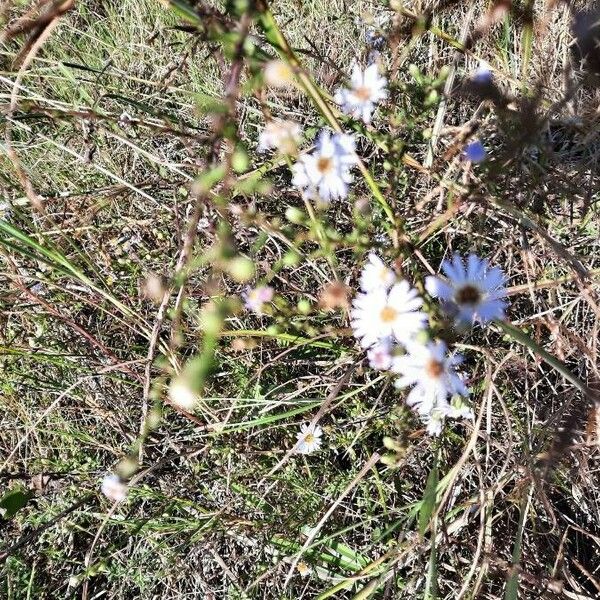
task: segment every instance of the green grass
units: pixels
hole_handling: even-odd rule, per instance
[[[23,73],[16,112],[0,116],[31,187],[43,198],[43,212],[31,205],[4,136],[0,136],[0,503],[19,497],[24,505],[0,516],[0,597],[13,598],[477,598],[596,597],[600,564],[589,551],[600,535],[597,488],[597,409],[590,410],[583,394],[597,387],[598,194],[592,88],[578,87],[576,109],[581,122],[571,134],[568,108],[561,104],[551,118],[565,144],[553,146],[544,127],[513,154],[502,154],[532,117],[523,103],[543,73],[541,113],[562,97],[568,15],[557,8],[544,36],[508,15],[456,62],[459,76],[486,58],[504,90],[515,95],[514,106],[496,111],[472,98],[449,99],[431,174],[412,169],[408,160],[424,161],[441,93],[467,8],[460,3],[435,11],[431,31],[420,31],[398,13],[383,54],[394,98],[367,129],[323,108],[365,46],[359,20],[390,11],[377,2],[274,2],[272,15],[308,74],[305,89],[264,90],[244,71],[236,115],[240,146],[247,148],[249,167],[235,177],[207,167],[231,58],[223,38],[207,41],[164,4],[143,0],[80,4],[66,14]],[[352,337],[345,307],[324,308],[323,293],[335,279],[355,288],[365,251],[373,247],[397,262],[406,276],[418,281],[451,251],[476,251],[503,267],[517,291],[510,299],[510,326],[447,336],[464,353],[476,422],[448,425],[439,441],[430,439],[389,376],[371,370]],[[356,129],[365,171],[356,170],[351,198],[310,214],[290,182],[288,165],[254,151],[267,113],[301,121],[310,140],[324,123]],[[444,152],[462,143],[464,124],[477,115],[480,136],[498,160],[471,170]],[[203,398],[191,418],[168,404],[170,379],[191,364]],[[240,293],[253,282],[267,282],[278,291],[271,313],[260,317],[241,309]],[[7,108],[18,69],[11,63],[27,42],[21,34],[1,46],[0,97]],[[191,261],[180,270],[177,262],[194,213],[197,179],[214,179],[203,201]],[[324,431],[323,449],[306,457],[292,453],[299,425],[318,416]],[[132,481],[127,501],[114,507],[99,491],[104,474],[116,471]],[[163,307],[143,293],[149,276],[161,275],[171,290]],[[274,56],[257,22],[251,27],[257,62],[264,52]],[[575,258],[594,275],[586,283],[576,280]],[[24,14],[25,5],[10,5],[9,18]],[[295,566],[299,560],[311,569],[305,578]]]

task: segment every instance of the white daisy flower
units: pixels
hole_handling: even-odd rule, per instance
[[[311,568],[303,561],[301,561],[297,563],[296,568],[301,577],[307,577],[311,572]]]
[[[499,267],[490,268],[488,261],[471,254],[467,257],[466,266],[459,255],[455,254],[451,261],[443,260],[442,269],[448,279],[444,280],[436,276],[428,276],[426,280],[426,289],[433,296],[439,298],[449,312],[453,314],[459,323],[473,323],[478,320],[482,324],[495,319],[501,320],[505,318],[506,303],[503,299],[506,295],[504,274]]]
[[[368,261],[363,268],[360,279],[360,286],[363,291],[368,292],[381,288],[387,289],[393,285],[397,279],[396,274],[388,267],[384,263],[376,254],[370,253],[368,257]]]
[[[311,154],[303,154],[293,168],[293,175],[292,184],[301,189],[310,197],[318,196],[323,201],[339,198],[345,198],[348,193],[348,184],[354,180],[349,170],[356,161],[353,137],[346,134],[332,134],[326,130],[320,132],[315,151]]]
[[[350,81],[350,88],[340,88],[335,95],[335,102],[340,105],[343,112],[357,119],[360,119],[369,124],[377,102],[386,98],[387,94],[386,86],[387,82],[386,78],[379,75],[377,63],[371,64],[363,71],[357,63],[354,63]]]
[[[272,301],[274,294],[274,289],[268,286],[258,286],[254,288],[248,288],[242,295],[245,307],[259,315],[262,314],[264,304]]]
[[[297,153],[298,145],[301,140],[301,128],[299,124],[293,121],[283,120],[271,120],[261,132],[259,136],[258,152],[263,152],[269,149],[275,149],[281,154],[293,155]]]
[[[427,343],[423,345],[414,343],[407,346],[407,354],[393,358],[391,370],[400,375],[395,385],[400,388],[413,386],[405,402],[421,415],[427,415],[431,416],[434,409],[445,411],[449,405],[447,401],[448,396],[458,395],[467,396],[469,392],[461,378],[455,373],[454,366],[461,362],[461,357],[457,355],[448,355],[446,344],[441,341]]]
[[[101,492],[110,500],[114,502],[122,502],[127,496],[128,489],[126,484],[122,482],[120,478],[117,475],[112,474],[104,476],[101,486]]]
[[[309,454],[319,449],[321,443],[322,429],[317,425],[313,425],[309,424],[302,424],[300,431],[297,435],[298,441],[296,445],[296,452],[304,454]]]
[[[427,315],[419,310],[423,303],[417,292],[405,279],[392,286],[389,292],[384,288],[380,288],[367,293],[359,293],[353,302],[353,307],[351,311],[351,325],[354,330],[354,334],[364,348],[369,348],[385,338],[394,337],[399,343],[407,344],[418,332],[422,330],[427,319]]]
[[[367,355],[371,368],[378,370],[388,370],[392,363],[392,344],[390,339],[386,338],[378,343],[367,351]]]

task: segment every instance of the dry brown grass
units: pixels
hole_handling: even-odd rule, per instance
[[[434,538],[440,598],[510,598],[508,580],[517,573],[521,598],[597,598],[599,590],[598,408],[537,355],[494,328],[458,339],[473,390],[474,424],[448,428],[440,445],[427,438],[389,379],[369,370],[350,336],[344,306],[323,311],[323,291],[338,280],[354,288],[363,252],[373,245],[392,255],[379,208],[368,206],[369,189],[357,181],[352,203],[334,205],[319,218],[332,235],[326,244],[310,228],[285,221],[285,208],[303,206],[284,165],[271,165],[253,152],[265,111],[300,120],[307,129],[321,124],[319,115],[299,90],[258,93],[236,103],[241,139],[250,150],[252,168],[265,167],[273,185],[267,194],[230,193],[225,204],[208,198],[200,204],[191,181],[210,163],[215,119],[201,108],[223,94],[231,63],[165,7],[145,1],[78,4],[62,16],[35,56],[31,53],[40,31],[18,15],[59,9],[5,3],[1,12],[14,29],[3,42],[0,90],[5,134],[0,155],[1,218],[52,252],[45,257],[5,231],[0,236],[2,411],[0,426],[0,487],[30,489],[30,499],[14,518],[0,522],[1,595],[10,598],[102,597],[315,598],[339,585],[331,597],[352,598],[370,586],[374,598],[422,598]],[[365,132],[359,152],[384,187],[385,196],[412,236],[411,257],[398,265],[411,277],[434,270],[453,250],[484,254],[510,274],[510,319],[594,390],[598,390],[598,174],[597,80],[590,54],[582,65],[572,46],[572,12],[586,5],[538,2],[533,5],[533,45],[527,52],[528,2],[515,3],[513,16],[486,11],[484,2],[403,2],[404,12],[393,13],[376,3],[274,2],[277,20],[323,89],[330,94],[343,79],[354,56],[366,56],[359,16],[390,14],[385,61],[397,89],[377,125],[385,133]],[[205,346],[206,310],[219,296],[238,297],[246,284],[232,279],[225,249],[251,258],[259,277],[267,277],[281,297],[277,315],[261,319],[232,308],[216,345],[215,370],[206,387],[201,408],[191,417],[163,404],[170,375]],[[129,455],[141,458],[127,503],[112,509],[97,491],[102,476]],[[325,431],[326,449],[313,460],[290,455],[298,422],[318,418]],[[427,534],[420,537],[415,517],[434,461],[445,478]],[[492,155],[485,169],[471,167],[458,158],[465,140],[477,131]],[[483,59],[493,67],[498,89],[469,91],[463,80]],[[445,108],[427,100],[444,86],[433,81],[448,64],[457,72]],[[160,306],[142,292],[149,275],[160,274],[173,291]],[[377,461],[385,437],[394,438],[398,464],[392,469]],[[138,447],[139,432],[156,405],[165,416]],[[437,123],[430,170],[403,165],[403,151],[419,164],[428,159],[428,140]],[[185,288],[173,278],[188,239]],[[290,567],[301,552],[312,573],[304,579]],[[400,109],[404,118],[387,127],[384,119]],[[404,142],[395,154],[382,148],[392,140]],[[470,44],[456,54],[453,39]],[[311,302],[309,311],[297,310],[300,299]]]

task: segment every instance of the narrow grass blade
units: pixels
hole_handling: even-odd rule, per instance
[[[419,511],[418,522],[419,530],[419,534],[423,536],[428,526],[435,507],[437,494],[438,478],[437,457],[434,465],[428,476],[426,487]]]
[[[598,403],[598,395],[573,374],[564,363],[548,352],[527,335],[526,333],[514,326],[506,322],[498,322],[497,324],[503,332],[519,343],[529,348],[576,387],[589,399]]]
[[[518,527],[513,549],[511,562],[512,566],[512,570],[505,589],[504,600],[518,600],[519,584],[519,574],[516,568],[520,561],[522,550],[522,541],[525,523],[533,491],[533,487],[527,496],[523,500],[521,507]]]

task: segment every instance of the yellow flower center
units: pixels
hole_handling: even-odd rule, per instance
[[[365,86],[362,86],[355,89],[354,92],[355,95],[360,101],[365,102],[369,101],[371,97],[371,93],[370,89]]]
[[[332,159],[327,157],[320,157],[317,162],[317,167],[318,171],[324,174],[328,172],[332,169],[333,163]]]
[[[309,444],[313,443],[315,441],[315,437],[314,434],[310,433],[307,433],[304,438],[304,441]]]
[[[398,311],[391,307],[387,306],[383,308],[380,314],[381,320],[385,323],[390,323],[394,321],[398,315]]]
[[[439,378],[444,371],[444,365],[440,362],[436,360],[432,359],[425,365],[425,371],[428,376],[432,378]]]
[[[455,299],[458,305],[464,305],[462,304],[470,305],[474,305],[481,301],[481,294],[478,288],[472,285],[468,284],[456,290]]]
[[[389,271],[388,271],[387,267],[382,267],[380,271],[379,277],[382,282],[388,281],[387,280]]]

